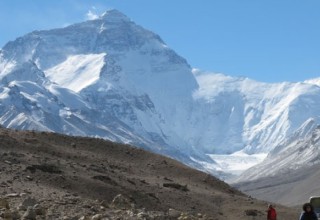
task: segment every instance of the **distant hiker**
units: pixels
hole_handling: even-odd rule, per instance
[[[273,205],[269,204],[268,209],[267,220],[277,220],[277,216],[275,208],[274,209]]]
[[[316,213],[315,214],[314,209],[311,203],[305,203],[303,206],[303,211],[305,211],[301,214],[300,219],[301,220],[318,220]]]

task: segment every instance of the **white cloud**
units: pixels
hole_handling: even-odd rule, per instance
[[[99,16],[99,15],[94,12],[90,10],[89,10],[86,15],[87,19],[90,20],[94,20],[100,17]]]
[[[64,28],[71,25],[71,23],[63,23],[62,26],[62,28]]]

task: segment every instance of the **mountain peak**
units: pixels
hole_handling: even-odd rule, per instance
[[[119,11],[115,9],[111,9],[113,10],[109,10],[103,13],[100,17],[100,19],[110,21],[131,21],[126,15]]]

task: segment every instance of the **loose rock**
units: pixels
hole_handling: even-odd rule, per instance
[[[93,220],[101,220],[103,216],[101,214],[97,214],[95,215],[90,219]]]
[[[174,209],[169,209],[168,213],[169,217],[174,218],[178,218],[181,214],[182,213]]]
[[[121,194],[120,194],[116,196],[113,200],[111,204],[112,209],[113,208],[122,209],[130,209],[134,207],[134,205],[130,200],[130,199],[126,197]]]

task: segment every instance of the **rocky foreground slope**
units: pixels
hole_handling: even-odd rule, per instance
[[[99,139],[77,137],[72,137],[45,132],[19,131],[0,129],[0,170],[1,174],[0,189],[0,212],[2,218],[7,219],[218,219],[265,219],[267,203],[253,199],[230,187],[223,182],[205,173],[190,168],[171,159],[148,152],[144,150]],[[278,207],[280,219],[293,219],[297,217],[297,213],[290,209],[282,207]]]

